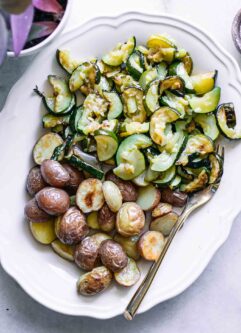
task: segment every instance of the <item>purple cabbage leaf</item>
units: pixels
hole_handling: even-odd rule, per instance
[[[33,6],[38,9],[42,11],[52,13],[59,14],[63,12],[64,10],[63,8],[57,0],[32,0]]]
[[[11,15],[10,18],[11,28],[12,32],[13,48],[15,55],[18,56],[23,48],[28,38],[29,33],[33,22],[34,13],[34,9],[32,5],[30,5],[22,14],[16,15]]]

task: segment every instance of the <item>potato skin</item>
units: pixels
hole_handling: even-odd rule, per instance
[[[33,222],[43,222],[47,221],[52,217],[49,217],[51,216],[41,209],[39,207],[35,198],[32,199],[26,203],[24,210],[25,215],[27,218],[29,220]]]
[[[99,226],[102,231],[108,232],[112,231],[115,227],[116,218],[116,214],[111,211],[107,204],[103,204],[105,205],[98,211],[98,222]]]
[[[32,196],[33,196],[42,189],[47,186],[47,185],[42,176],[41,172],[40,167],[36,166],[30,170],[28,175],[27,177],[26,186],[28,193]]]
[[[121,246],[121,245],[116,242],[112,240],[106,240],[101,243],[100,249],[99,247],[99,252],[101,260],[104,266],[111,270],[113,272],[117,272],[124,268],[127,264],[128,262],[128,258]]]
[[[71,194],[75,194],[80,184],[85,178],[83,172],[82,172],[70,165],[66,163],[62,164],[62,165],[69,174],[70,178],[68,184],[67,182],[66,190]]]
[[[123,202],[135,202],[137,199],[138,194],[137,189],[133,183],[129,181],[125,181],[120,179],[120,178],[113,174],[113,172],[108,172],[106,175],[106,180],[108,180],[114,182],[118,187],[121,193],[123,200]]]
[[[50,215],[60,215],[65,213],[68,209],[70,205],[70,199],[68,195],[64,190],[52,187],[45,187],[45,188],[38,192],[35,197],[36,197],[37,203],[40,208]]]
[[[103,266],[99,266],[101,267],[94,268],[91,272],[86,273],[80,277],[77,283],[77,289],[78,293],[82,295],[89,296],[94,295],[102,291],[107,288],[110,284],[112,280],[112,274],[109,269]]]
[[[86,223],[86,219],[84,214],[76,207],[70,207],[64,215],[57,218],[55,226],[55,231],[57,236],[64,244],[73,245],[78,243],[88,234],[89,230],[89,229]]]
[[[45,181],[50,185],[54,187],[60,188],[65,187],[68,183],[70,179],[70,176],[66,169],[57,161],[51,160],[44,160],[41,165],[41,173]]]
[[[86,237],[75,247],[74,254],[74,258],[76,265],[85,270],[91,270],[95,267],[99,265],[100,261],[99,258],[99,254],[98,252],[100,245],[96,240],[91,237]]]
[[[182,192],[174,191],[168,188],[165,188],[161,193],[161,195],[162,201],[170,204],[177,207],[182,207],[186,204],[188,196],[188,195]]]
[[[140,207],[140,206],[133,202],[125,202],[121,207],[117,215],[116,224],[117,231],[123,236],[126,237],[132,236],[140,234],[140,233],[143,228],[145,224],[145,217],[144,213]]]

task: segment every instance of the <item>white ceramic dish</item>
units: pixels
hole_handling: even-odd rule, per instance
[[[128,13],[114,18],[103,17],[94,20],[58,39],[36,58],[27,71],[11,91],[5,107],[0,116],[1,161],[0,166],[1,185],[0,190],[1,203],[0,218],[1,222],[0,245],[1,263],[4,268],[22,287],[29,295],[42,304],[58,312],[73,315],[82,315],[100,318],[109,318],[122,313],[136,288],[124,289],[113,284],[107,291],[95,297],[85,298],[77,295],[75,285],[80,272],[74,265],[65,261],[59,257],[48,247],[37,244],[30,235],[27,222],[23,219],[23,208],[27,198],[24,188],[27,173],[32,164],[31,151],[34,143],[40,134],[41,122],[40,112],[44,111],[39,98],[31,92],[36,83],[42,91],[48,74],[61,72],[55,60],[55,50],[59,47],[71,48],[73,54],[83,57],[100,56],[120,41],[124,41],[131,35],[136,35],[138,42],[144,42],[151,33],[166,32],[172,36],[185,48],[190,51],[195,63],[194,71],[207,71],[215,68],[219,71],[217,83],[222,87],[222,102],[233,101],[238,109],[241,99],[241,75],[238,66],[232,57],[204,32],[190,24],[177,18],[165,15],[155,16],[138,13]],[[240,176],[241,164],[241,143],[225,142],[226,150],[225,171],[219,191],[207,205],[191,216],[188,222],[176,237],[156,278],[139,311],[144,312],[157,304],[178,294],[194,282],[206,266],[215,252],[227,238],[233,221],[239,211],[239,199],[241,195],[241,180]],[[141,263],[142,278],[148,266]],[[241,123],[241,114],[237,115]]]
[[[21,51],[19,56],[26,56],[30,55],[35,54],[41,50],[45,47],[55,38],[60,34],[65,26],[67,21],[70,14],[72,4],[73,0],[68,0],[68,2],[63,16],[60,22],[57,27],[51,35],[46,38],[40,43],[32,47]],[[10,51],[8,51],[7,54],[10,57],[15,57],[15,56],[14,52]]]

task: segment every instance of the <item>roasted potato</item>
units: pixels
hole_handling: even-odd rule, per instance
[[[47,186],[47,185],[42,176],[40,169],[40,167],[36,166],[30,170],[28,175],[27,177],[26,186],[28,193],[32,196],[33,196],[42,189]]]
[[[65,213],[68,209],[70,205],[70,200],[69,196],[64,190],[52,187],[45,187],[45,188],[38,192],[35,197],[37,201],[38,206],[47,213],[51,215],[60,215]]]
[[[171,212],[167,214],[157,218],[151,222],[150,226],[150,230],[158,231],[162,233],[164,236],[168,236],[176,223],[178,219],[178,215],[174,212]]]
[[[84,213],[88,213],[92,211],[97,211],[103,206],[104,202],[104,197],[102,189],[102,184],[100,180],[93,178],[88,178],[81,183],[78,188],[76,196],[76,203],[77,205]]]
[[[126,266],[127,267],[125,267],[119,271],[114,273],[114,277],[117,283],[123,286],[128,287],[129,287],[137,283],[141,276],[140,271],[134,259],[128,258],[128,262]]]
[[[69,181],[66,187],[66,190],[71,194],[75,194],[80,184],[85,178],[83,173],[72,166],[66,163],[63,163],[62,165],[68,173],[70,177]]]
[[[77,290],[79,294],[87,296],[94,295],[102,291],[107,288],[110,284],[112,280],[112,275],[111,271],[107,268],[103,266],[102,266],[95,268],[90,272],[83,274],[79,279],[77,283]]]
[[[103,204],[105,205],[98,211],[98,223],[99,227],[102,231],[109,232],[113,230],[114,230],[115,226],[116,218],[116,214],[112,212],[107,204]]]
[[[161,193],[161,195],[162,201],[170,204],[177,207],[182,207],[186,204],[188,196],[188,195],[182,192],[174,191],[168,188],[165,188]]]
[[[105,200],[109,208],[112,212],[118,212],[122,204],[122,196],[120,191],[118,187],[114,182],[110,181],[104,181],[102,188]]]
[[[30,224],[30,229],[33,236],[39,243],[47,245],[52,243],[56,238],[55,230],[54,225],[54,220],[52,219],[49,220],[41,223],[37,222],[34,222],[30,221],[29,226]]]
[[[74,258],[76,265],[85,270],[91,270],[95,267],[99,265],[100,263],[98,252],[100,245],[92,236],[90,236],[85,238],[77,245],[76,246],[74,252]]]
[[[138,242],[138,248],[141,256],[145,259],[149,261],[156,261],[159,257],[161,253],[165,243],[165,239],[161,232],[155,231],[146,231],[140,238]]]
[[[88,234],[89,230],[89,229],[86,223],[86,219],[84,214],[76,207],[70,207],[66,213],[64,215],[57,217],[55,225],[55,231],[57,236],[64,244],[73,245],[78,243]]]
[[[120,244],[112,240],[106,240],[101,243],[99,250],[100,258],[103,265],[109,269],[114,272],[118,272],[119,271],[126,266],[128,262],[128,258]]]
[[[86,217],[88,227],[92,229],[99,230],[100,228],[100,226],[98,220],[98,212],[94,211],[87,215],[87,219]]]
[[[171,204],[160,202],[162,203],[160,203],[153,209],[152,213],[152,217],[160,217],[169,213],[172,212],[172,205],[169,205]]]
[[[91,236],[98,244],[99,245],[104,241],[108,239],[112,239],[113,238],[109,235],[105,233],[102,232],[98,232],[96,233]]]
[[[160,191],[153,185],[151,184],[147,186],[142,188],[139,188],[138,193],[138,195],[136,203],[145,211],[151,210],[159,204],[161,198],[161,194]]]
[[[61,188],[66,186],[70,180],[70,176],[66,169],[57,161],[53,160],[44,160],[41,165],[41,173],[45,181],[50,185],[54,187]]]
[[[25,216],[26,216],[28,220],[35,222],[44,222],[49,220],[51,216],[41,209],[39,207],[35,198],[34,198],[27,202],[27,203],[25,206],[24,213],[25,211]]]
[[[74,247],[70,245],[64,244],[58,239],[55,239],[51,244],[51,246],[56,253],[61,257],[69,261],[74,261],[74,255],[73,257],[74,251]]]
[[[106,180],[108,180],[114,182],[118,187],[122,195],[122,197],[124,202],[135,202],[137,199],[137,190],[135,186],[132,182],[128,181],[125,181],[114,175],[112,171],[111,171],[106,174]]]
[[[132,236],[140,234],[140,233],[144,226],[145,222],[145,216],[140,206],[133,202],[127,202],[123,204],[118,212],[116,222],[116,227],[118,232],[122,235],[126,237]]]
[[[129,257],[135,260],[138,260],[140,256],[137,245],[139,238],[139,236],[124,237],[117,233],[114,237],[114,241],[115,241],[121,245],[128,257]]]

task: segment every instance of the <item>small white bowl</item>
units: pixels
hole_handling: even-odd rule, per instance
[[[73,0],[68,0],[66,8],[63,16],[60,22],[57,27],[48,37],[38,44],[34,46],[27,49],[23,49],[20,53],[19,56],[26,56],[34,54],[38,52],[51,42],[55,37],[59,35],[65,26],[70,13],[71,7]],[[15,55],[13,51],[8,51],[7,54],[10,57],[15,57]]]

